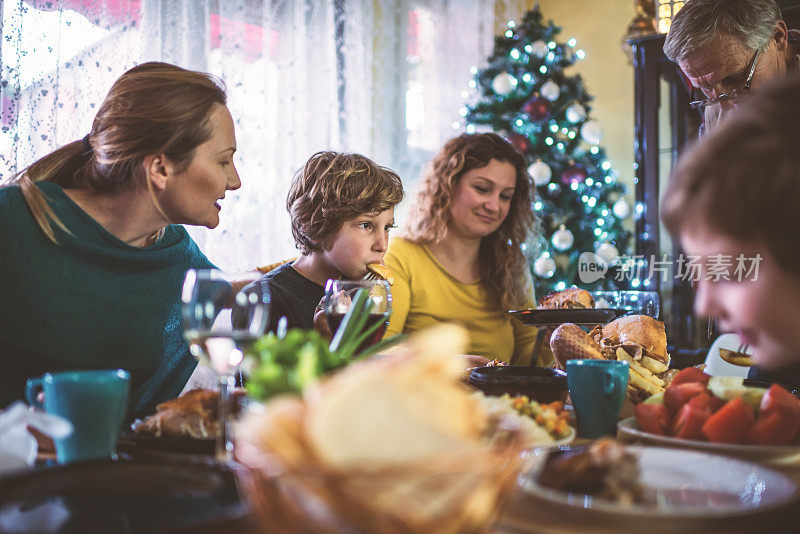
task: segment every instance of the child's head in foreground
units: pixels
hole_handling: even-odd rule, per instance
[[[800,361],[800,78],[788,78],[761,90],[740,110],[711,135],[690,148],[680,160],[673,174],[662,204],[662,218],[670,233],[681,242],[687,256],[700,256],[704,268],[696,286],[695,310],[700,315],[718,317],[722,330],[735,332],[753,349],[755,362],[762,368],[779,368]],[[720,266],[727,267],[728,281],[714,272]]]
[[[292,231],[296,245],[304,256],[317,255],[319,259],[348,279],[360,279],[367,271],[366,264],[382,262],[388,243],[388,230],[394,226],[394,207],[404,198],[400,177],[390,169],[378,165],[362,155],[324,151],[314,154],[294,177],[287,199],[287,209],[291,216]]]

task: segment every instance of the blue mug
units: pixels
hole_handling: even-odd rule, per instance
[[[61,416],[69,420],[73,425],[73,433],[65,438],[55,439],[56,455],[59,463],[68,463],[76,461],[94,459],[109,459],[114,453],[118,435],[127,411],[130,377],[127,371],[120,369],[114,370],[89,370],[53,373],[46,373],[40,378],[27,379],[25,395],[27,400],[31,405],[44,409],[48,413]],[[36,398],[40,390],[44,390],[44,403],[39,402]]]
[[[583,360],[576,359],[566,361],[568,387],[577,419],[577,431],[579,437],[593,439],[608,435],[616,435],[617,423],[626,392],[629,376],[629,363],[624,361],[589,359]]]

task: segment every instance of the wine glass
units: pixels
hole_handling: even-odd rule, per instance
[[[598,291],[593,293],[596,308],[607,308],[627,310],[631,314],[647,315],[657,319],[660,311],[660,302],[658,293],[653,291],[621,290],[619,291]]]
[[[215,455],[217,460],[224,463],[231,461],[233,447],[228,427],[228,413],[230,406],[230,392],[235,386],[235,375],[244,353],[267,329],[270,299],[267,282],[260,279],[260,275],[256,272],[232,276],[215,269],[198,270],[190,269],[186,274],[182,291],[182,304],[184,336],[190,346],[190,351],[196,358],[207,360],[218,379],[220,389],[218,416],[219,431],[216,438]],[[232,295],[232,286],[229,280],[236,280],[234,287],[243,287]]]
[[[365,330],[377,323],[381,323],[377,330],[364,341],[354,353],[357,354],[381,340],[387,327],[392,307],[391,289],[388,283],[382,280],[345,280],[329,279],[326,284],[325,295],[323,299],[323,309],[327,318],[331,331],[335,335],[347,312],[357,291],[363,289],[368,292],[368,300],[372,304]]]

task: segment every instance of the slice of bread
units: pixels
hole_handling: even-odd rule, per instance
[[[478,402],[458,381],[464,365],[457,356],[466,347],[467,333],[454,325],[441,325],[423,332],[409,341],[410,353],[378,361],[366,361],[353,364],[335,376],[307,392],[306,433],[309,442],[320,459],[330,466],[341,469],[393,465],[424,460],[475,449],[486,422]]]

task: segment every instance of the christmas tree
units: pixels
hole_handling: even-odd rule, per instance
[[[561,44],[555,39],[562,29],[550,21],[545,25],[538,7],[525,14],[521,24],[509,23],[504,35],[496,36],[494,50],[485,68],[474,71],[477,90],[474,101],[463,109],[469,132],[490,129],[504,135],[526,155],[537,194],[533,206],[541,225],[535,242],[522,244],[531,259],[537,296],[574,285],[590,289],[620,289],[630,284],[625,276],[619,276],[619,255],[628,253],[630,233],[623,228],[623,220],[630,215],[630,206],[624,196],[626,187],[616,182],[617,175],[601,146],[602,130],[598,122],[590,118],[591,101],[580,75],[566,75],[564,70],[585,56],[583,50],[575,50],[575,39]],[[580,276],[579,267],[589,259],[600,257],[611,269],[603,277],[589,282],[590,276]],[[582,255],[587,252],[598,255]]]

